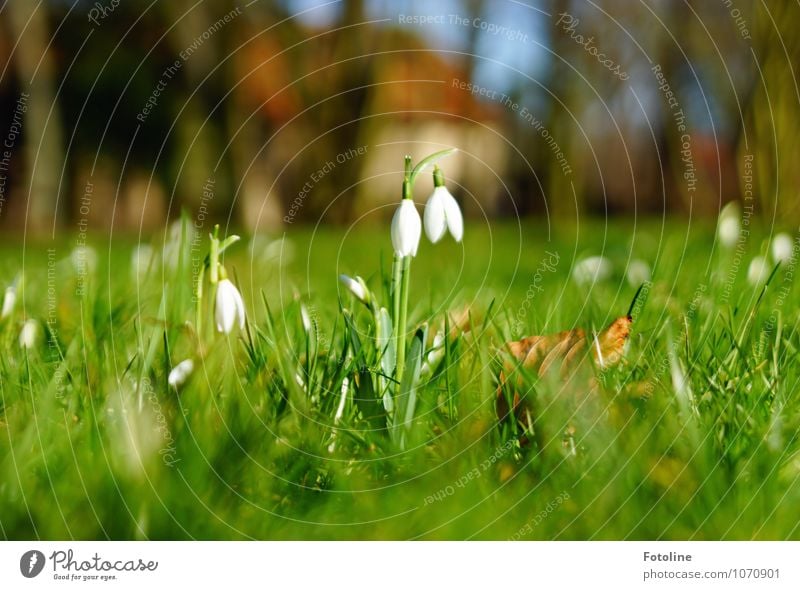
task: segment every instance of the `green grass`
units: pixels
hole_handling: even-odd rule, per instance
[[[789,268],[778,269],[766,289],[751,287],[746,280],[749,258],[765,249],[767,234],[753,231],[737,271],[734,252],[713,251],[713,226],[675,221],[663,226],[658,221],[597,223],[567,228],[537,224],[467,225],[464,244],[422,242],[413,269],[409,329],[427,323],[429,345],[447,310],[470,309],[471,330],[450,337],[444,361],[417,391],[417,404],[402,445],[393,434],[370,385],[377,380],[369,311],[340,288],[338,273],[360,274],[386,306],[392,255],[387,231],[361,226],[348,230],[289,227],[283,247],[244,240],[225,255],[248,308],[248,331],[227,337],[207,332],[201,345],[193,329],[191,242],[183,241],[181,260],[174,269],[158,261],[136,282],[130,270],[131,241],[95,242],[99,264],[87,274],[83,296],[75,294],[81,283],[69,259],[70,243],[46,244],[3,244],[0,278],[9,283],[24,269],[24,289],[14,314],[0,323],[0,536],[9,539],[409,539],[797,539],[800,463],[798,288]],[[545,445],[520,448],[510,426],[498,427],[494,411],[498,349],[505,340],[577,327],[600,328],[626,312],[636,289],[625,281],[623,269],[630,253],[655,265],[653,283],[636,312],[630,348],[623,363],[594,377],[602,384],[594,391],[586,374],[525,380],[541,410],[536,423],[552,435]],[[573,259],[602,252],[614,262],[614,276],[591,288],[577,286],[569,276]],[[17,342],[24,312],[56,330],[26,353]],[[195,358],[195,372],[179,393],[167,386],[168,368],[187,357]],[[352,385],[340,422],[333,423],[345,376]],[[559,254],[558,265],[535,276],[547,251]],[[300,317],[302,302],[316,326],[306,335]],[[350,329],[339,312],[339,303],[353,314]],[[206,326],[213,324],[213,310],[206,310]],[[49,274],[47,247],[54,247]],[[354,352],[355,333],[363,350]]]

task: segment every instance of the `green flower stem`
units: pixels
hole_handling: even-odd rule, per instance
[[[397,346],[396,379],[398,383],[398,393],[402,381],[406,354],[407,316],[409,296],[411,256],[407,256],[402,259],[402,269],[401,298],[399,314],[399,323],[395,331],[398,337]]]
[[[202,341],[202,322],[203,308],[202,304],[204,288],[204,279],[206,266],[205,262],[201,267],[197,277],[196,294],[195,301],[196,305],[195,314],[196,312],[195,325],[196,332],[198,339]]]

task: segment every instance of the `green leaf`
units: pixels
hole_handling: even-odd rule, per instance
[[[417,330],[410,344],[406,365],[400,386],[400,395],[396,401],[395,414],[393,422],[393,436],[397,444],[402,448],[406,447],[407,436],[411,429],[417,402],[417,388],[419,383],[421,367],[427,332],[427,325]]]
[[[409,178],[411,186],[413,187],[416,177],[430,165],[447,156],[448,156],[457,151],[457,148],[450,148],[436,152],[428,156],[419,162],[413,169]]]
[[[356,394],[355,399],[356,405],[364,418],[368,423],[371,429],[375,431],[386,429],[386,417],[381,398],[375,392],[373,384],[373,376],[367,368],[363,367],[357,372],[355,380],[355,388]]]

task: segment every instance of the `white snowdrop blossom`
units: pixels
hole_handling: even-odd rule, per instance
[[[80,246],[77,246],[71,251],[70,256],[71,262],[76,272],[80,275],[84,275],[88,273],[92,273],[96,270],[98,261],[98,255],[94,248],[84,245]]]
[[[6,288],[6,289],[0,314],[0,319],[4,319],[12,313],[16,303],[16,289],[13,285]]]
[[[177,388],[184,384],[193,371],[194,369],[194,363],[192,359],[185,359],[176,365],[170,372],[168,376],[168,384],[172,387]]]
[[[301,319],[304,331],[307,333],[311,332],[312,328],[312,322],[309,314],[307,308],[302,303],[300,306],[300,311]]]
[[[627,279],[629,284],[634,287],[637,287],[643,283],[650,281],[651,277],[651,269],[647,262],[639,259],[634,259],[629,263],[626,274]]]
[[[365,283],[361,277],[357,276],[353,278],[341,273],[339,278],[342,284],[359,300],[366,304],[369,304],[371,297],[370,293]]]
[[[27,349],[31,349],[35,347],[39,336],[39,325],[37,321],[32,319],[29,319],[24,323],[19,336],[19,343],[22,348]]]
[[[432,347],[428,353],[421,369],[421,373],[426,375],[432,373],[437,367],[444,357],[446,352],[445,347],[445,336],[443,331],[438,331],[434,337]]]
[[[228,334],[233,330],[234,324],[238,321],[239,328],[243,330],[245,323],[245,311],[242,297],[238,290],[229,279],[222,279],[217,286],[215,317],[218,332]]]
[[[794,243],[791,237],[785,233],[780,233],[775,235],[772,241],[771,248],[772,257],[775,262],[785,263],[791,260],[793,253]]]
[[[747,277],[750,284],[754,286],[760,286],[767,280],[770,270],[769,264],[765,258],[761,256],[755,256],[749,264]]]
[[[739,204],[735,202],[730,202],[722,210],[719,217],[718,226],[718,236],[721,243],[725,248],[729,249],[736,245],[741,229],[741,216]]]
[[[412,200],[404,198],[396,211],[391,224],[391,238],[394,251],[398,257],[415,256],[417,251],[421,235],[421,229],[422,223],[418,212]]]
[[[448,230],[457,243],[463,239],[463,217],[458,203],[445,186],[436,186],[429,198],[424,209],[424,226],[427,237],[433,243],[438,242]]]
[[[579,284],[584,286],[607,280],[611,275],[613,271],[613,267],[610,260],[602,256],[592,256],[579,261],[575,264],[572,274],[573,279]]]
[[[133,249],[131,256],[131,273],[132,277],[135,282],[143,280],[154,263],[155,259],[153,248],[148,244],[139,244]]]

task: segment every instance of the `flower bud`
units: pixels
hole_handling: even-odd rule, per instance
[[[243,300],[238,290],[228,278],[219,281],[217,287],[215,317],[218,332],[228,334],[233,330],[234,324],[238,319],[239,328],[243,330],[245,323],[245,312]]]
[[[391,237],[393,246],[395,253],[398,257],[415,256],[417,251],[421,234],[421,220],[418,212],[412,200],[403,198],[392,220],[391,231]]]

